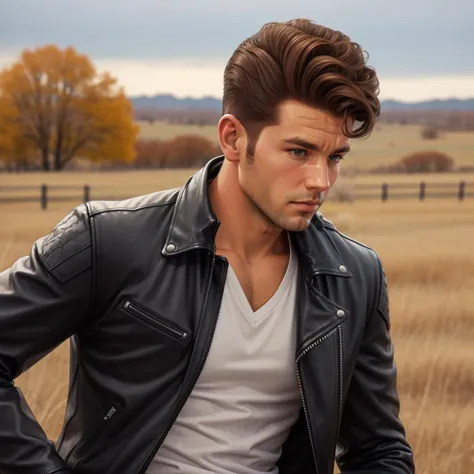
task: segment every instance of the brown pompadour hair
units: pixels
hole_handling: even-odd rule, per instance
[[[343,134],[351,138],[360,138],[370,135],[380,114],[379,83],[375,70],[367,65],[368,56],[361,46],[342,33],[305,19],[296,19],[286,22],[273,22],[265,24],[258,32],[240,44],[229,59],[224,72],[224,86],[222,106],[222,114],[232,114],[243,124],[249,136],[249,155],[253,154],[256,139],[264,126],[278,123],[277,110],[280,103],[288,99],[293,99],[344,118]],[[352,122],[358,124],[357,128],[348,126]]]

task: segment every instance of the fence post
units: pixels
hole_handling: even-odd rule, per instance
[[[459,187],[458,198],[461,202],[464,199],[465,195],[465,187],[466,183],[463,181],[462,180],[459,184]]]
[[[423,182],[420,182],[419,198],[422,202],[425,198],[426,190],[426,183],[422,181]]]
[[[90,201],[90,186],[88,185],[84,185],[84,203]]]
[[[388,200],[388,183],[383,183],[382,186],[382,201],[384,202]]]
[[[45,184],[44,183],[41,187],[41,196],[40,198],[41,202],[41,206],[42,210],[46,210],[47,208],[48,190],[48,186]]]

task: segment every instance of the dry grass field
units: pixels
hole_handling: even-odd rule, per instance
[[[348,204],[326,203],[322,212],[347,234],[375,248],[381,256],[387,273],[391,303],[392,331],[399,374],[399,388],[402,405],[401,416],[407,428],[408,437],[414,448],[418,474],[472,474],[474,464],[474,199],[459,202],[455,200],[428,199],[424,202],[397,200],[381,203],[377,201]],[[41,425],[53,440],[58,435],[64,413],[68,379],[68,355],[66,343],[17,380]],[[41,212],[38,204],[0,204],[0,269],[4,269],[20,256],[28,252],[34,240],[50,230],[77,202],[52,203],[47,211]],[[8,179],[10,184],[38,183],[44,180],[63,184],[74,183],[81,185],[88,181],[94,188],[111,186],[123,188],[122,196],[140,194],[182,184],[191,170],[157,172],[66,174],[45,176],[31,175],[0,175],[0,181]],[[459,176],[453,176],[445,179],[459,180]],[[376,177],[378,183],[384,177]]]
[[[404,155],[415,152],[434,149],[447,154],[455,160],[457,165],[474,165],[474,132],[454,132],[446,133],[436,140],[425,140],[420,137],[421,127],[416,125],[381,124],[377,126],[369,139],[353,140],[350,156],[344,161],[344,166],[349,167],[355,166],[362,170],[370,169],[383,164],[391,164],[396,162]],[[196,125],[177,125],[164,122],[156,122],[152,124],[145,122],[138,122],[140,129],[140,139],[170,139],[177,135],[192,133],[203,135],[217,142],[216,126],[210,125],[200,127]]]

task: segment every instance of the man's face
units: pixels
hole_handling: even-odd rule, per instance
[[[343,119],[295,101],[287,101],[280,106],[277,125],[268,126],[263,129],[256,144],[253,158],[245,156],[240,159],[239,170],[239,180],[242,190],[260,213],[268,219],[270,223],[288,231],[302,231],[308,227],[313,216],[325,200],[330,189],[337,179],[342,158],[349,150],[349,139],[342,133]]]

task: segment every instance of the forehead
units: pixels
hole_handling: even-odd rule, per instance
[[[289,132],[297,131],[311,135],[322,133],[331,135],[339,139],[347,139],[343,133],[343,129],[344,119],[341,117],[337,117],[328,112],[294,100],[289,100],[284,102],[279,106],[278,115],[278,125]]]

